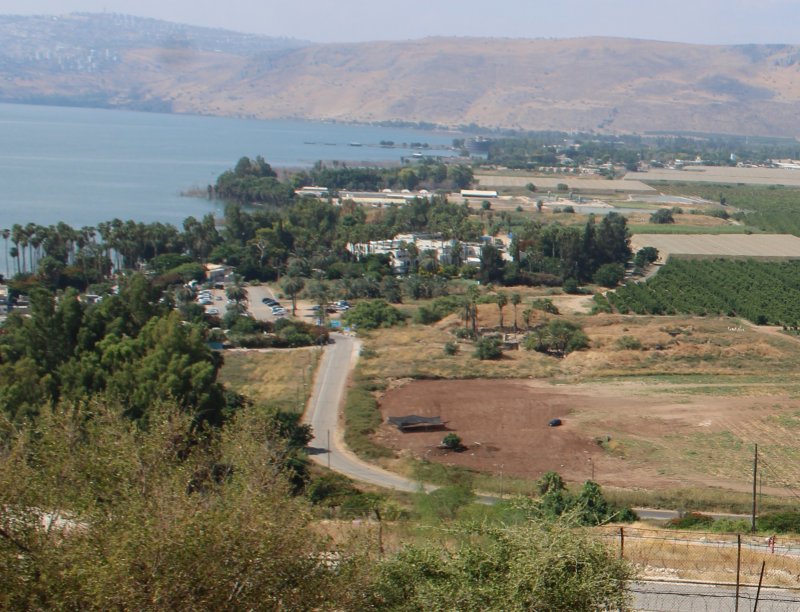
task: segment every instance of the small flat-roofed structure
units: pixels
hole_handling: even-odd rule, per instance
[[[440,416],[430,417],[424,417],[416,415],[406,415],[408,416],[388,417],[388,422],[396,427],[401,431],[407,431],[418,428],[422,429],[439,428],[444,426]]]
[[[302,197],[305,196],[309,196],[321,198],[328,197],[329,191],[327,187],[309,186],[305,186],[300,189],[295,190],[295,195],[296,194]]]
[[[498,192],[495,190],[461,190],[460,193],[461,197],[466,198],[494,198],[498,197]]]

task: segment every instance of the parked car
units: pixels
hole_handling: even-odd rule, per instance
[[[198,304],[203,305],[209,305],[213,303],[212,299],[206,298],[199,298],[197,301]]]
[[[210,308],[205,312],[209,315],[219,315],[220,313],[219,309],[215,308]]]
[[[279,305],[278,301],[272,298],[268,297],[264,297],[261,302],[269,306],[274,306]]]

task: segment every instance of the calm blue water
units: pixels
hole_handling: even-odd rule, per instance
[[[31,222],[47,225],[63,221],[77,228],[117,218],[148,222],[158,221],[180,225],[187,216],[218,212],[215,204],[204,199],[180,196],[181,192],[213,183],[220,173],[234,166],[239,157],[261,155],[274,166],[287,167],[310,166],[317,160],[365,161],[388,162],[413,154],[412,149],[382,148],[377,144],[384,139],[400,143],[423,142],[433,145],[451,145],[453,134],[404,129],[294,121],[261,121],[225,118],[153,114],[124,111],[0,104],[0,228]],[[353,142],[362,143],[360,147],[348,146]]]

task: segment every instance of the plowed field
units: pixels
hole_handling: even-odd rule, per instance
[[[655,387],[638,382],[607,384],[552,385],[534,380],[451,380],[408,382],[386,393],[381,401],[383,417],[414,414],[441,417],[446,424],[445,430],[402,433],[384,423],[377,434],[382,444],[427,459],[468,468],[532,479],[549,470],[559,471],[567,480],[582,481],[593,476],[602,485],[653,488],[684,486],[714,486],[747,491],[752,467],[752,442],[758,442],[765,464],[763,490],[781,493],[784,485],[799,486],[800,476],[795,467],[799,448],[795,440],[800,427],[800,399],[776,385],[773,396],[761,386],[757,396],[750,396],[745,385],[725,396],[710,393],[705,386],[668,384]],[[448,430],[458,434],[467,448],[464,452],[446,452],[437,447]],[[552,417],[564,420],[561,427],[547,426]]]

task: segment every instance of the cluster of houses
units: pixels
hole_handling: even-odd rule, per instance
[[[410,271],[414,256],[428,253],[434,255],[439,265],[465,265],[479,267],[481,260],[481,248],[487,244],[492,244],[497,247],[504,259],[510,260],[511,256],[506,252],[503,240],[485,236],[478,242],[461,242],[451,239],[446,239],[437,234],[400,234],[391,239],[348,244],[346,248],[358,258],[369,255],[388,255],[395,275],[404,275]]]

